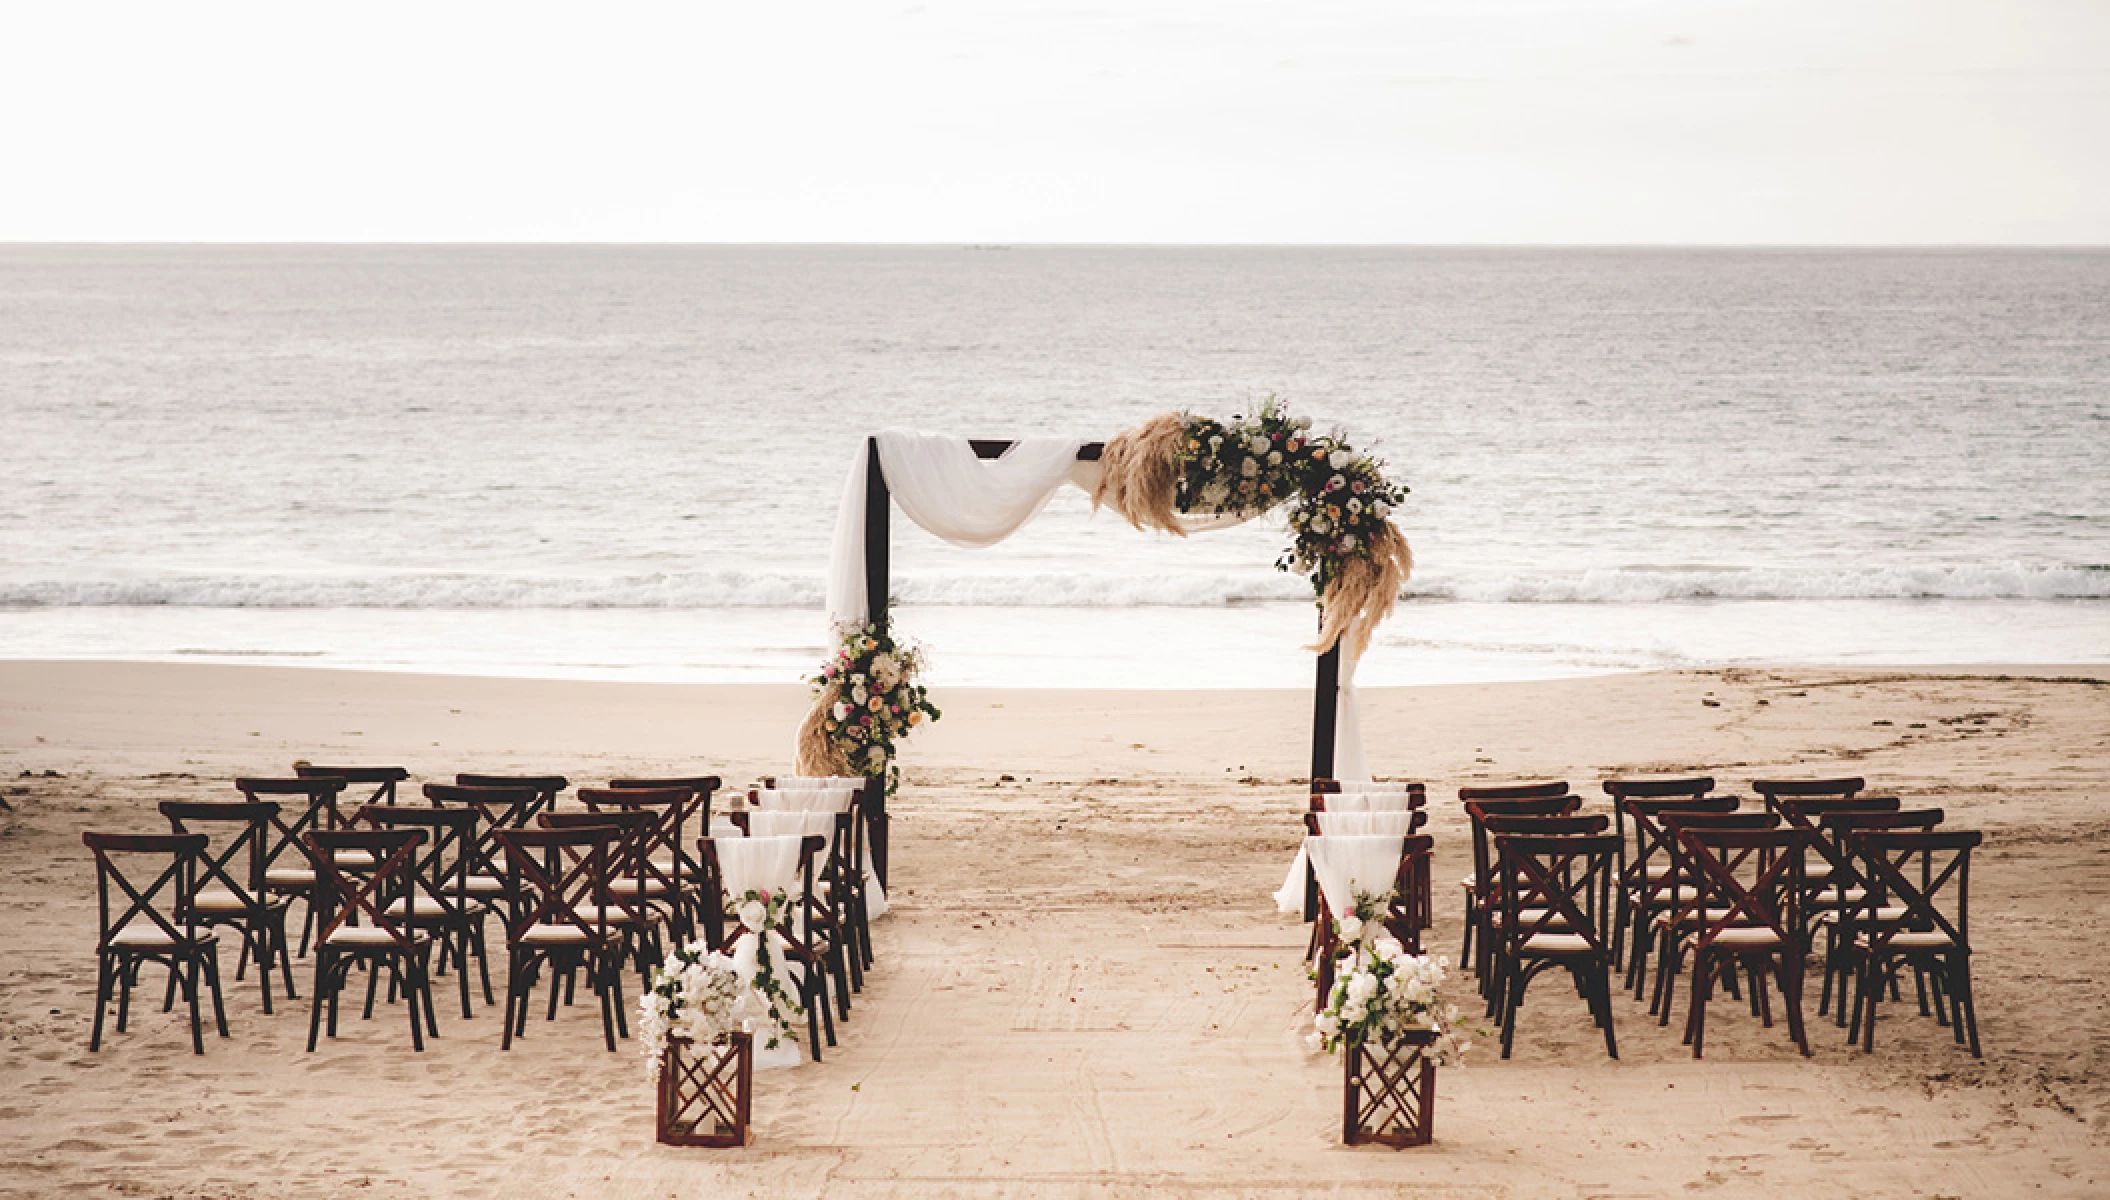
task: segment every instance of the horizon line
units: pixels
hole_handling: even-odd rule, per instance
[[[2110,242],[1950,241],[1901,242],[1797,241],[1579,241],[1338,242],[1334,241],[1170,241],[912,240],[720,240],[716,241],[537,239],[2,239],[0,248],[609,248],[828,249],[1278,249],[1527,250],[2110,250]]]

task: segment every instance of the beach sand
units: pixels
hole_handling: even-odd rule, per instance
[[[632,1044],[611,1056],[584,1001],[503,1054],[493,1011],[464,1022],[442,986],[439,1039],[413,1055],[398,1011],[345,1022],[339,1039],[303,1053],[311,963],[297,963],[302,1000],[263,1017],[253,981],[227,984],[232,1035],[193,1057],[176,1016],[148,1010],[94,1055],[86,1052],[94,975],[92,870],[81,830],[156,830],[159,799],[231,797],[234,774],[284,773],[293,759],[403,763],[422,781],[464,770],[556,770],[582,782],[628,773],[715,772],[733,782],[784,769],[800,689],[518,681],[207,665],[0,662],[0,1006],[0,1195],[243,1197],[370,1196],[1243,1196],[2104,1195],[2110,1186],[2110,866],[2110,675],[2100,668],[1723,670],[1365,692],[1374,770],[1430,782],[1437,863],[1435,950],[1455,954],[1467,848],[1454,788],[1475,781],[1565,777],[1601,807],[1596,780],[1614,774],[1705,769],[1736,791],[1757,775],[1854,773],[1989,834],[1972,879],[1983,1062],[1908,1004],[1887,1006],[1873,1057],[1816,1022],[1812,1060],[1728,1000],[1710,1010],[1706,1059],[1697,1062],[1632,999],[1615,1000],[1621,1059],[1609,1062],[1573,991],[1549,981],[1530,992],[1512,1061],[1483,1044],[1467,1069],[1441,1073],[1435,1145],[1407,1151],[1339,1146],[1339,1065],[1305,1055],[1304,928],[1270,903],[1298,837],[1311,698],[1304,692],[940,692],[946,718],[913,739],[893,827],[895,911],[874,927],[880,959],[826,1063],[757,1076],[754,1145],[740,1150],[669,1149],[652,1142],[651,1095]]]

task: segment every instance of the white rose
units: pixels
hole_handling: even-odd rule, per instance
[[[1357,539],[1355,535],[1350,534],[1343,537],[1342,541],[1342,545],[1344,549],[1352,550],[1356,547]]]
[[[1331,527],[1327,517],[1314,517],[1310,523],[1310,529],[1314,532],[1321,534],[1328,533]]]
[[[1371,510],[1375,516],[1382,518],[1386,517],[1390,510],[1389,506],[1385,503],[1381,501],[1374,501],[1371,506]]]
[[[866,688],[861,684],[853,687],[851,694],[852,701],[859,705],[865,704],[869,699],[869,694]]]
[[[1354,976],[1349,983],[1349,998],[1351,1003],[1366,1004],[1378,991],[1378,982],[1375,977],[1367,973],[1361,973]]]
[[[1352,941],[1359,938],[1363,927],[1362,920],[1352,913],[1339,919],[1337,923],[1337,932],[1342,939]]]
[[[831,713],[834,718],[839,721],[846,719],[849,714],[849,706],[845,703],[839,702],[832,707]]]
[[[737,910],[737,915],[742,925],[751,931],[759,933],[763,930],[767,915],[766,906],[758,900],[747,900],[740,904]]]
[[[1318,1014],[1314,1022],[1315,1028],[1322,1036],[1331,1037],[1337,1034],[1339,1029],[1339,1021],[1331,1012]]]
[[[1240,470],[1242,475],[1249,477],[1255,477],[1258,473],[1258,464],[1256,460],[1248,458],[1242,461]]]
[[[1335,450],[1328,457],[1328,463],[1337,471],[1345,469],[1354,461],[1354,456],[1345,451]]]
[[[1280,465],[1283,460],[1281,452],[1277,451],[1272,451],[1267,455],[1267,460],[1270,465]]]
[[[1345,477],[1339,474],[1335,474],[1330,478],[1330,482],[1334,489],[1338,490],[1347,486]]]

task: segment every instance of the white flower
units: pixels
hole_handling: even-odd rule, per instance
[[[1352,941],[1360,937],[1362,929],[1362,920],[1352,913],[1339,919],[1336,924],[1338,934],[1342,939]]]
[[[1378,982],[1375,976],[1366,972],[1361,972],[1353,976],[1349,981],[1348,994],[1350,1002],[1356,1004],[1367,1004],[1378,992]]]
[[[861,683],[851,689],[851,699],[855,704],[862,705],[868,702],[870,694]]]
[[[1338,490],[1347,486],[1345,477],[1339,474],[1332,475],[1329,481],[1334,489]]]
[[[1347,503],[1346,508],[1349,513],[1360,513],[1363,508],[1362,502],[1358,499],[1351,497]]]
[[[1283,460],[1281,452],[1277,451],[1270,451],[1266,459],[1270,465],[1280,465]]]
[[[1342,537],[1342,548],[1352,550],[1357,546],[1357,537],[1351,533]]]
[[[1221,434],[1216,434],[1209,437],[1209,444],[1212,449],[1216,449],[1222,446],[1224,440]]]
[[[1371,506],[1371,510],[1375,516],[1382,518],[1387,517],[1391,507],[1382,501],[1374,501]]]
[[[1330,531],[1331,525],[1326,517],[1314,517],[1310,523],[1310,528],[1314,533],[1324,534]]]
[[[1322,1035],[1330,1038],[1338,1033],[1340,1026],[1339,1021],[1332,1012],[1322,1012],[1316,1017],[1314,1022],[1315,1030]]]
[[[1258,475],[1258,464],[1256,460],[1248,458],[1242,461],[1240,469],[1241,474],[1250,478]]]
[[[1328,455],[1328,464],[1337,471],[1347,468],[1354,460],[1354,456],[1345,450],[1335,450]]]
[[[758,900],[746,900],[738,906],[737,915],[742,925],[751,931],[758,933],[763,931],[767,915],[767,907]]]
[[[831,710],[831,714],[835,719],[839,721],[847,719],[850,710],[848,704],[838,701]]]

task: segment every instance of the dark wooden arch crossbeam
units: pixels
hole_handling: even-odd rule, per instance
[[[869,621],[883,626],[887,615],[890,586],[890,537],[891,493],[885,479],[876,438],[867,438],[867,486],[864,548]],[[1339,670],[1339,645],[1317,656],[1310,775],[1314,781],[1333,777]],[[874,869],[884,888],[888,878],[886,789],[883,778],[868,781],[865,804]],[[970,439],[970,445],[979,459],[998,459],[1016,443],[1010,440]],[[1081,461],[1098,461],[1105,444],[1094,442],[1081,445],[1076,456]]]

